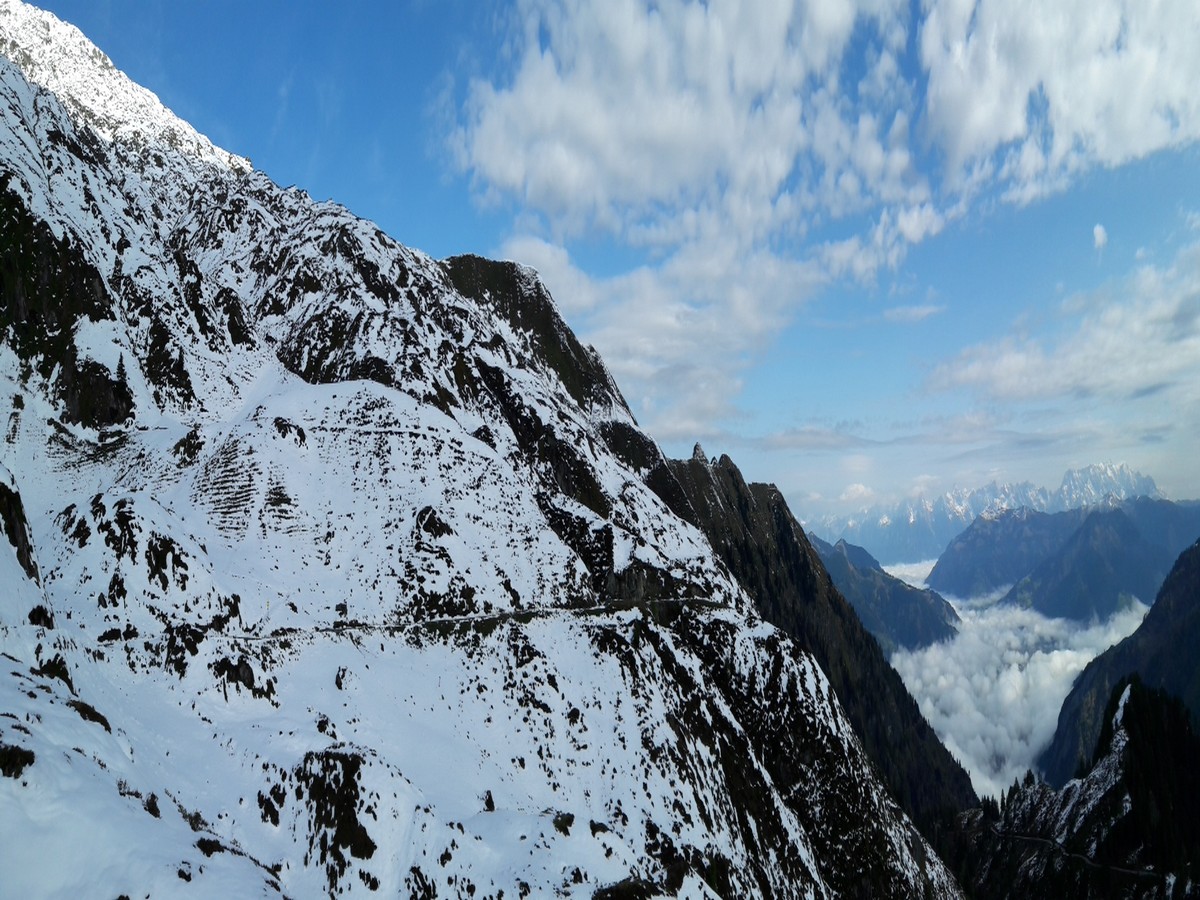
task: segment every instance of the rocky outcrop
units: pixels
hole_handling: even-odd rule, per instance
[[[18,397],[0,452],[21,498],[11,558],[0,569],[18,596],[18,615],[0,619],[0,761],[7,800],[0,812],[8,856],[56,863],[5,868],[5,891],[14,894],[172,895],[183,884],[209,894],[464,896],[678,894],[723,896],[960,896],[954,880],[882,783],[822,668],[803,644],[770,625],[686,512],[686,495],[651,439],[639,430],[598,356],[575,340],[531,269],[466,257],[436,263],[339,207],[281,187],[210,144],[128,80],[75,30],[19,3],[0,3],[0,149],[6,161],[7,246],[0,247],[0,396]],[[37,548],[37,585],[18,561],[26,545]]]
[[[835,586],[779,491],[772,485],[746,483],[738,469],[726,455],[711,463],[699,451],[689,460],[672,460],[671,469],[690,504],[679,511],[704,531],[718,554],[754,601],[759,613],[812,653],[827,674],[867,752],[895,798],[929,836],[951,816],[975,801],[968,775],[940,743],[879,646]]]
[[[1133,898],[1185,897],[1194,895],[1200,867],[1200,822],[1194,812],[1200,805],[1200,775],[1195,766],[1200,742],[1179,699],[1146,686],[1136,678],[1119,680],[1105,704],[1102,730],[1094,759],[1058,790],[1037,779],[1032,772],[1000,797],[959,818],[956,834],[961,846],[950,855],[968,891],[980,898],[1128,897]]]
[[[1195,721],[1200,721],[1200,662],[1196,648],[1200,646],[1200,542],[1180,555],[1141,625],[1129,636],[1094,659],[1080,674],[1063,704],[1053,740],[1038,762],[1051,785],[1062,785],[1091,760],[1104,722],[1103,713],[1110,694],[1121,679],[1135,674],[1147,687],[1164,690],[1181,698]]]

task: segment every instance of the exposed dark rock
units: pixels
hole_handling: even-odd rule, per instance
[[[11,778],[18,778],[25,769],[34,763],[35,759],[34,752],[23,747],[0,743],[0,775]]]
[[[34,584],[40,584],[38,569],[35,558],[31,533],[20,494],[0,480],[0,522],[3,526],[4,533],[16,554],[18,562]]]
[[[694,456],[691,460],[672,460],[671,467],[690,502],[690,509],[674,510],[697,525],[708,537],[715,550],[754,601],[764,619],[775,624],[813,654],[829,678],[866,751],[901,807],[909,814],[936,847],[940,826],[976,800],[968,775],[940,743],[879,646],[837,590],[779,491],[771,485],[748,485],[727,455],[708,465]]]
[[[443,260],[442,265],[455,289],[464,296],[490,305],[518,331],[530,333],[535,352],[546,367],[555,373],[575,401],[583,408],[609,404],[624,408],[625,404],[595,351],[582,345],[562,320],[544,286],[515,263],[494,261],[471,255],[464,255]]]
[[[39,604],[28,612],[28,620],[30,624],[48,629],[54,629],[54,620],[53,616],[44,605]]]
[[[132,415],[134,405],[131,393],[121,370],[115,375],[104,366],[91,360],[79,360],[74,352],[65,357],[59,375],[58,390],[65,407],[64,419],[96,429],[123,423]]]
[[[68,701],[68,705],[72,707],[85,721],[93,722],[102,726],[106,732],[111,733],[111,728],[106,717],[89,704],[81,700],[73,699]]]
[[[52,658],[45,661],[38,667],[31,669],[31,673],[40,677],[55,678],[63,682],[74,696],[75,690],[72,678],[66,662],[61,654],[57,654]]]
[[[30,369],[35,367],[46,379],[61,361],[74,357],[73,342],[75,324],[84,317],[97,321],[111,319],[112,302],[102,277],[67,237],[56,238],[47,224],[33,217],[9,187],[11,173],[0,174],[0,288],[0,328],[7,336],[7,342]]]
[[[185,363],[182,349],[170,330],[157,316],[152,320],[148,333],[147,343],[144,350],[145,374],[153,386],[157,402],[162,403],[169,397],[183,403],[189,403],[195,399],[191,378]]]
[[[841,541],[832,546],[810,535],[809,539],[823,562],[836,587],[856,611],[865,627],[876,637],[885,653],[889,655],[898,648],[913,650],[951,638],[957,633],[959,618],[953,607],[934,591],[919,589],[888,574],[866,550]]]
[[[541,420],[536,411],[526,406],[502,370],[491,366],[481,360],[476,360],[477,367],[483,382],[500,408],[522,451],[549,487],[577,501],[606,520],[612,513],[611,503],[596,480],[594,473],[575,448],[561,438],[555,430]]]
[[[994,898],[1122,897],[1149,898],[1192,896],[1200,869],[1200,774],[1194,763],[1200,756],[1200,738],[1193,732],[1187,711],[1176,697],[1144,686],[1137,678],[1118,680],[1105,705],[1102,731],[1094,760],[1079,771],[1078,777],[1057,790],[1028,773],[1024,781],[959,819],[954,834],[957,845],[946,860],[958,869],[963,884],[979,900]]]
[[[325,866],[329,889],[333,892],[346,872],[351,858],[363,860],[373,857],[377,847],[359,817],[361,792],[359,775],[365,760],[361,755],[351,752],[326,751],[307,753],[302,764],[293,773],[303,794],[309,820],[309,849],[305,863],[314,862]]]
[[[1051,785],[1061,786],[1091,759],[1100,735],[1105,705],[1119,679],[1135,672],[1147,687],[1164,690],[1180,697],[1196,722],[1200,722],[1200,548],[1199,541],[1180,555],[1141,625],[1132,634],[1091,661],[1077,679],[1061,708],[1054,739],[1038,761]]]

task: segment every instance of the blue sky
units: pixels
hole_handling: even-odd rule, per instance
[[[728,452],[753,479],[777,482],[801,516],[1000,478],[1055,486],[1067,466],[1125,460],[1179,498],[1200,495],[1200,53],[1200,11],[1193,1],[1060,0],[1051,6],[1020,0],[823,0],[819,3],[639,0],[423,0],[353,3],[48,0],[42,5],[81,28],[123,70],[222,147],[246,156],[276,181],[340,202],[404,242],[439,257],[467,252],[514,258],[539,268],[570,324],[603,353],[640,422],[675,456],[700,439],[710,454]]]

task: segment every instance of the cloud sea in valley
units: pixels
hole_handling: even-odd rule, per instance
[[[996,797],[1031,768],[1036,769],[1036,759],[1052,739],[1061,706],[1076,677],[1093,657],[1136,630],[1149,608],[1138,601],[1105,621],[1082,623],[1045,617],[1036,611],[998,603],[1006,589],[987,596],[968,600],[947,597],[962,619],[957,637],[914,652],[899,651],[890,659],[941,740],[970,773],[976,792]],[[921,587],[932,563],[889,567],[891,573]]]

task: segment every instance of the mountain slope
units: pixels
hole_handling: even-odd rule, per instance
[[[706,532],[717,552],[754,601],[760,614],[811,652],[832,683],[868,753],[896,798],[928,834],[934,833],[946,816],[971,804],[974,796],[967,774],[938,741],[900,679],[846,600],[839,594],[779,491],[772,485],[748,484],[727,455],[710,463],[698,447],[691,460],[671,460],[670,466],[689,505],[679,512]]]
[[[1023,508],[982,514],[949,544],[930,572],[927,582],[933,589],[961,598],[980,597],[1014,585],[1060,548],[1083,521],[1085,513],[1079,510],[1051,514]]]
[[[1200,743],[1178,698],[1145,686],[1136,679],[1119,681],[1105,706],[1103,731],[1093,764],[1082,775],[1056,790],[1028,775],[1024,784],[1016,784],[1000,800],[959,818],[961,846],[957,862],[963,879],[975,897],[1160,897],[1193,896],[1200,867],[1200,776],[1195,767]]]
[[[914,650],[952,638],[957,632],[959,618],[953,607],[934,591],[917,588],[889,575],[866,550],[840,541],[834,546],[811,535],[810,540],[838,589],[854,608],[866,627],[879,641],[884,652],[889,655],[898,648]]]
[[[1040,563],[1005,595],[1002,602],[1033,608],[1044,615],[1086,621],[1093,618],[1103,620],[1134,599],[1150,602],[1168,571],[1171,559],[1164,549],[1149,544],[1129,517],[1120,509],[1092,512],[1058,550]]]
[[[1103,706],[1108,696],[1121,678],[1135,673],[1148,687],[1165,690],[1181,698],[1195,721],[1200,719],[1200,623],[1200,546],[1200,541],[1181,554],[1162,586],[1155,602],[1135,632],[1091,661],[1075,682],[1061,709],[1054,738],[1038,762],[1053,785],[1063,784],[1091,755],[1101,732]]]
[[[882,786],[820,667],[807,652],[762,620],[703,534],[661,500],[667,462],[637,426],[598,357],[572,337],[534,272],[470,257],[436,263],[340,208],[279,187],[180,123],[69,26],[12,0],[0,2],[0,218],[0,397],[10,399],[1,443],[0,642],[0,833],[6,888],[20,895],[99,892],[109,894],[505,896],[659,891],[722,896],[959,895],[953,880]]]
[[[1200,535],[1200,504],[1141,497],[1100,508],[1073,510],[1050,514],[1023,509],[983,514],[949,545],[929,575],[929,584],[958,597],[979,597],[1007,587],[1010,600],[1035,607],[1048,614],[1087,618],[1094,613],[1104,617],[1121,603],[1121,594],[1145,600],[1155,594],[1172,561]]]

